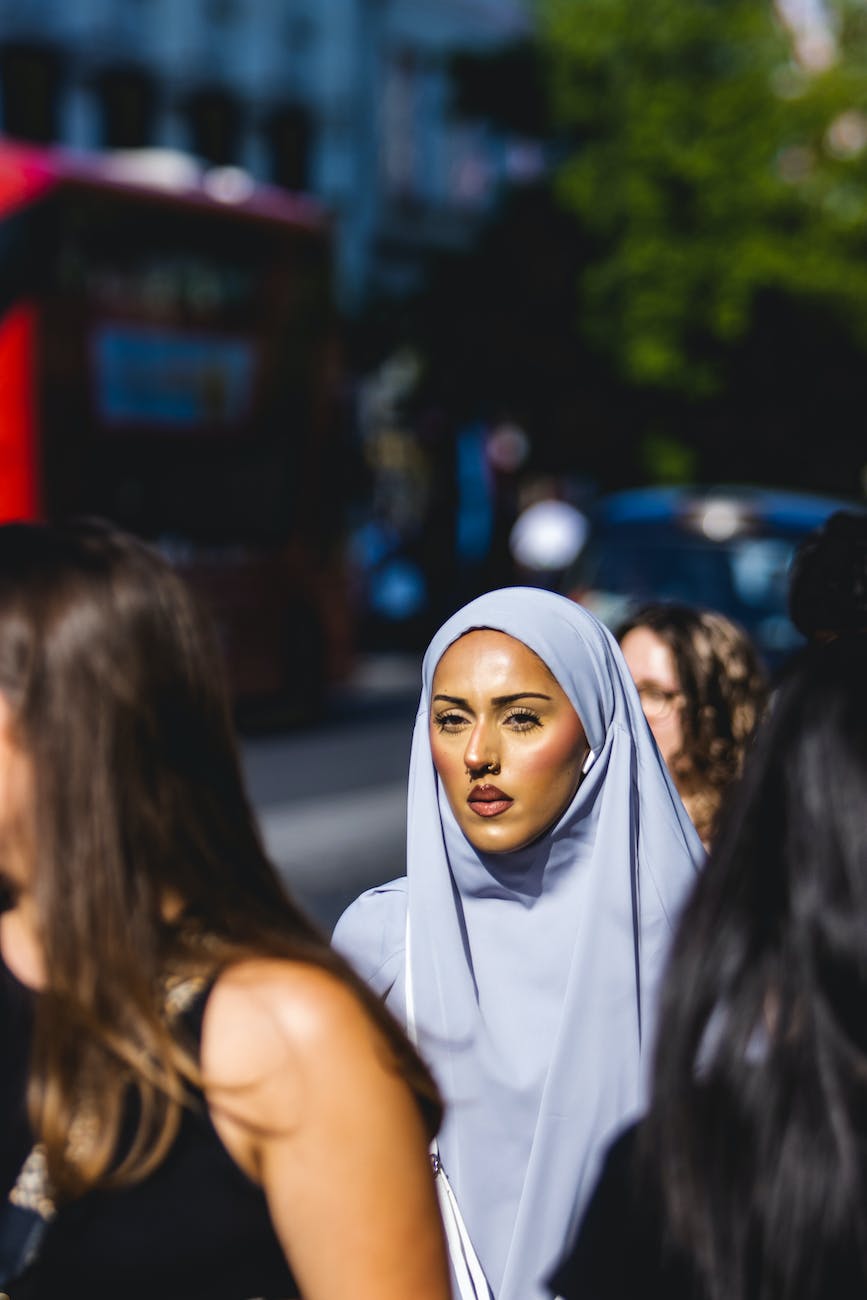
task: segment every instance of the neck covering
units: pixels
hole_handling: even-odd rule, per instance
[[[567,598],[536,588],[509,588],[482,595],[451,617],[435,635],[424,657],[422,694],[413,738],[408,795],[408,905],[412,936],[412,973],[420,1050],[430,1063],[449,1105],[438,1148],[480,1259],[497,1300],[541,1300],[549,1295],[545,1282],[561,1256],[595,1180],[605,1146],[615,1131],[642,1109],[654,1026],[654,1000],[674,921],[704,852],[656,746],[616,640],[593,615]],[[582,720],[595,759],[561,818],[540,839],[515,852],[489,855],[475,850],[458,827],[432,763],[428,720],[434,671],[445,650],[465,632],[484,627],[519,638],[545,662]]]

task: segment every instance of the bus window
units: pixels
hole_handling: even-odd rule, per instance
[[[320,698],[328,680],[346,670],[351,647],[350,618],[343,580],[342,505],[328,484],[337,437],[335,386],[336,332],[330,285],[330,239],[321,214],[274,194],[233,206],[217,202],[202,192],[166,193],[152,186],[114,183],[99,171],[0,144],[0,312],[1,413],[5,424],[3,462],[18,469],[17,498],[7,495],[6,516],[41,513],[52,519],[84,514],[106,517],[161,546],[213,607],[223,637],[233,689],[239,701],[275,700],[302,676],[309,701]],[[25,179],[3,186],[18,164]],[[33,198],[29,203],[25,183],[35,175]]]

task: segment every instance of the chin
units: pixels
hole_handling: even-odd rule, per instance
[[[501,836],[490,836],[470,835],[465,832],[466,837],[474,848],[481,852],[494,856],[503,856],[516,852],[534,842],[534,838],[520,839],[516,840],[510,837],[506,839]]]
[[[463,827],[463,834],[472,847],[481,852],[492,854],[497,854],[511,851],[513,845],[509,844],[505,848],[501,837],[494,837],[483,834],[479,834],[477,830]]]
[[[508,828],[483,827],[462,825],[461,829],[468,842],[478,851],[493,856],[503,856],[523,850],[543,839],[556,823],[558,818],[540,829],[536,829],[525,835],[521,835],[514,827]]]

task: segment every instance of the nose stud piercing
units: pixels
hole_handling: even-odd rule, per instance
[[[465,769],[467,776],[472,779],[474,773],[487,773],[494,776],[500,772],[500,765],[497,761],[492,762],[491,761],[480,765],[472,770],[468,765]]]

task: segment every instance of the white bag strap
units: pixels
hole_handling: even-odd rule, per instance
[[[447,1247],[458,1292],[458,1300],[494,1300],[492,1292],[472,1243],[456,1198],[440,1159],[437,1142],[435,1138],[430,1144],[430,1152],[440,1210],[446,1236]],[[405,939],[405,989],[407,1034],[417,1048],[418,1042],[412,972],[409,911],[407,907]]]

